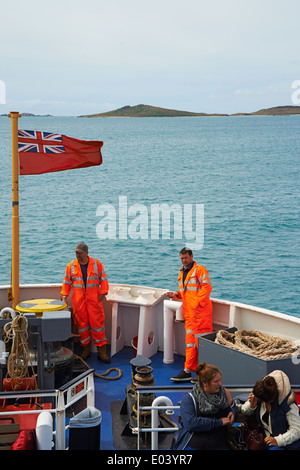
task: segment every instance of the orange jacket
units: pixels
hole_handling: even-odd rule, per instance
[[[109,289],[108,281],[102,264],[98,259],[89,257],[87,272],[87,280],[85,288],[80,265],[77,259],[69,263],[66,269],[61,292],[61,295],[69,296],[72,286],[74,290],[72,298],[72,302],[77,300],[98,300],[99,294],[107,294]]]
[[[204,266],[198,265],[194,262],[193,266],[188,273],[183,284],[183,268],[180,269],[178,278],[179,286],[179,290],[177,296],[178,298],[182,298],[183,302],[183,310],[184,316],[199,318],[212,314],[212,304],[209,296],[212,290],[211,283],[208,272]]]

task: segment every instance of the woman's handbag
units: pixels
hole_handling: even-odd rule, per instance
[[[260,425],[255,419],[250,418],[236,426],[232,426],[228,428],[227,438],[228,446],[230,450],[266,450],[266,445],[264,439],[263,429]]]
[[[266,450],[266,445],[264,441],[264,436],[263,429],[257,421],[252,419],[247,419],[243,425],[241,425],[242,431],[242,439],[246,446],[247,450]]]

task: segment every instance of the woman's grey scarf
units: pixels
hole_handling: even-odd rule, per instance
[[[222,385],[219,392],[214,394],[206,394],[198,382],[193,389],[194,395],[198,403],[199,410],[204,414],[210,415],[211,414],[216,414],[220,409],[224,409],[228,407],[228,399],[224,388]]]

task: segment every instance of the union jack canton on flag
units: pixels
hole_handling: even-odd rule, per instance
[[[66,151],[63,145],[58,145],[58,143],[62,143],[62,135],[39,131],[19,130],[18,133],[18,144],[19,152],[33,152],[37,153],[41,152],[46,153],[61,153]],[[26,142],[26,139],[30,139],[32,142]],[[33,141],[36,140],[36,143]]]

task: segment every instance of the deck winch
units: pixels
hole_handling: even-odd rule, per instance
[[[72,379],[74,356],[72,351],[62,344],[71,338],[71,313],[66,310],[61,310],[61,305],[60,301],[55,301],[54,306],[54,310],[41,312],[15,312],[11,309],[3,309],[0,313],[0,328],[2,340],[4,338],[6,330],[10,328],[13,321],[16,317],[24,318],[27,323],[26,340],[27,338],[27,353],[28,367],[30,375],[36,375],[36,381],[37,387],[41,390],[58,388]],[[12,330],[10,337],[6,342],[6,351],[10,353],[13,347],[13,341],[17,337],[17,333]],[[2,364],[0,382],[0,390],[2,390],[3,384],[3,379],[7,372]],[[20,359],[21,364],[25,362],[23,355]],[[25,303],[19,304],[24,306]]]
[[[137,426],[137,417],[140,412],[140,421],[143,426],[150,426],[150,419],[151,411],[138,411],[138,406],[150,406],[155,398],[155,395],[152,393],[144,393],[140,395],[139,404],[138,403],[138,396],[136,392],[136,387],[154,386],[155,384],[154,377],[152,373],[153,369],[148,363],[143,365],[134,365],[134,371],[132,379],[132,390],[134,397],[134,401],[132,409],[132,416]],[[135,360],[130,362],[145,362],[145,358],[143,356],[139,356],[137,361]]]
[[[129,438],[135,434],[136,434],[137,428],[151,428],[152,422],[152,417],[151,410],[142,410],[141,407],[151,407],[157,396],[150,390],[141,391],[142,387],[155,387],[155,382],[153,373],[152,362],[150,359],[138,354],[130,362],[132,368],[131,373],[131,384],[126,387],[126,397],[120,411],[120,415],[126,416],[126,424],[121,434],[123,438]],[[169,420],[166,416],[166,412],[162,410],[157,414],[158,427],[162,427],[169,426]],[[147,448],[151,439],[151,432],[140,432],[141,445]],[[164,438],[161,433],[159,437]],[[140,390],[138,394],[137,388]]]
[[[141,395],[142,399],[138,406],[137,399],[136,387],[150,386],[155,384],[153,373],[153,369],[151,366],[151,360],[141,355],[138,355],[130,361],[131,367],[131,384],[126,386],[126,395],[120,414],[127,416],[127,423],[122,432],[122,436],[131,436],[137,426],[137,417],[138,407],[144,405],[151,405],[155,397],[154,393],[146,393]],[[151,414],[143,412],[144,413],[140,413],[139,418],[143,426],[149,426],[150,424],[149,419]]]

